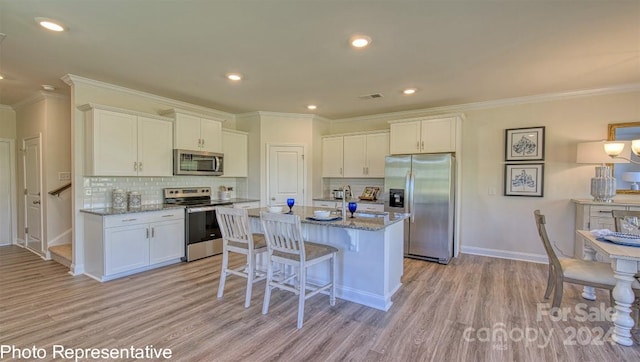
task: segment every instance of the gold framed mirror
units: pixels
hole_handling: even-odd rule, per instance
[[[632,181],[627,181],[635,175],[634,173],[638,172],[637,176],[640,176],[640,165],[629,163],[619,163],[617,164],[611,164],[613,175],[616,179],[617,191],[618,194],[640,194],[640,190],[632,190]],[[640,122],[629,122],[625,123],[608,124],[608,141],[629,141],[637,139],[640,139]],[[632,160],[640,163],[640,158],[632,153],[631,158]],[[623,174],[626,174],[623,180]]]

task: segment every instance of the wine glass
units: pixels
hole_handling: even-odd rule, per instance
[[[357,203],[355,202],[349,202],[348,204],[348,208],[351,214],[351,218],[355,218],[354,217],[353,215],[357,208]]]
[[[294,198],[288,198],[287,200],[287,204],[289,208],[289,213],[292,213],[292,207],[294,206],[295,202]]]

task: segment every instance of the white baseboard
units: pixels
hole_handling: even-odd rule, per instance
[[[546,255],[526,253],[484,248],[466,246],[462,246],[461,253],[468,254],[484,256],[506,259],[539,263],[544,264],[548,264],[548,258]]]

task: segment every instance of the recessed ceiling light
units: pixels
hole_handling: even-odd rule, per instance
[[[411,95],[416,93],[417,89],[415,88],[408,88],[404,90],[403,89],[403,94],[407,95]]]
[[[226,75],[229,80],[235,81],[238,81],[242,79],[242,75],[241,75],[237,73],[230,73]]]
[[[49,30],[60,32],[64,31],[65,29],[61,23],[51,19],[39,17],[36,17],[35,19],[37,23],[41,25],[43,27]]]
[[[56,88],[54,86],[48,85],[42,85],[42,88],[47,91],[54,91]]]
[[[1,73],[0,76],[0,80],[4,79],[3,75]]]
[[[350,38],[350,43],[353,47],[358,48],[363,48],[367,46],[371,43],[372,39],[368,36],[362,35],[357,35]]]
[[[307,109],[312,110],[313,110],[317,109],[317,106],[312,104],[308,105],[307,104]]]

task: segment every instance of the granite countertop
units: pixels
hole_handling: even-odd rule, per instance
[[[105,208],[83,209],[79,210],[82,212],[102,216],[117,215],[137,213],[146,212],[159,211],[171,209],[177,209],[185,207],[182,205],[153,204],[148,205],[143,205],[139,208],[134,208],[116,209],[109,207]]]
[[[184,208],[184,205],[158,204],[151,204],[147,205],[143,205],[139,208],[134,208],[116,209],[109,207],[104,208],[82,209],[79,211],[86,213],[98,215],[102,216],[117,215],[137,213],[146,212],[167,210],[169,209]],[[257,202],[260,200],[253,199],[237,198],[233,198],[229,200],[211,200],[211,205],[216,205],[232,203]]]
[[[371,201],[369,200],[361,200],[357,198],[351,198],[344,201],[348,202],[353,201],[360,203],[380,204],[384,204],[384,200],[379,200],[381,199]],[[342,202],[342,199],[336,199],[332,197],[322,197],[320,198],[313,198],[313,201],[325,201],[338,202]]]
[[[378,213],[374,212],[356,212],[354,218],[350,218],[350,213],[347,211],[347,218],[330,221],[320,221],[308,219],[314,216],[314,210],[327,210],[326,208],[322,208],[299,206],[293,206],[293,214],[298,215],[303,223],[334,227],[346,228],[373,231],[382,230],[391,225],[400,222],[409,217],[410,214],[389,212]],[[267,212],[269,208],[248,209],[248,217],[259,218],[261,210]],[[340,213],[332,213],[331,217],[340,217]],[[283,210],[288,210],[285,206]]]

